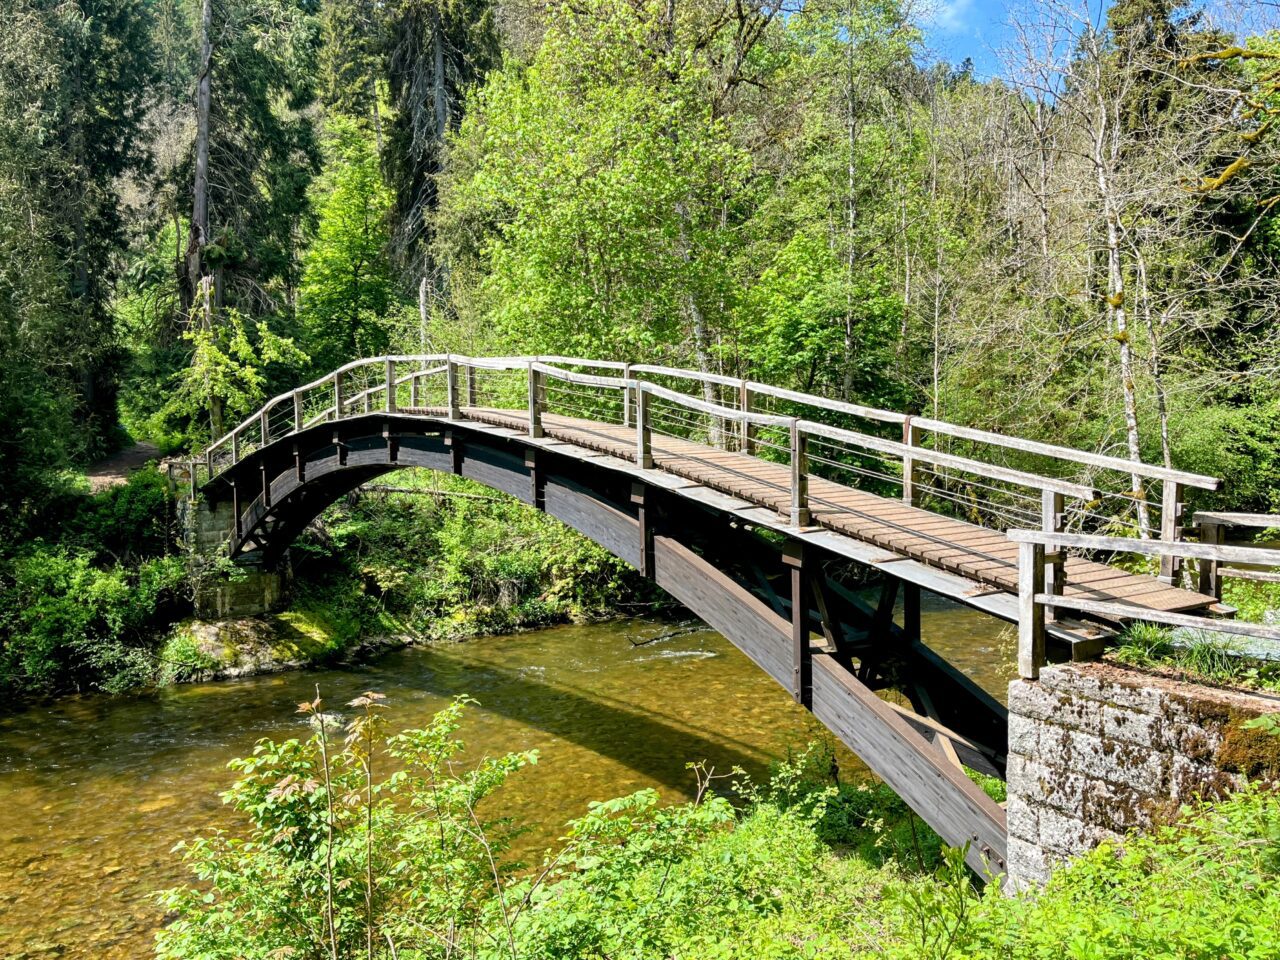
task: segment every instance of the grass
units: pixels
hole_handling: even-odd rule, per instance
[[[1118,645],[1110,651],[1109,658],[1124,665],[1170,673],[1184,679],[1206,684],[1276,692],[1280,691],[1280,661],[1261,660],[1242,654],[1234,642],[1212,635],[1193,635],[1176,643],[1172,631],[1150,624],[1136,623],[1128,626],[1120,636]]]

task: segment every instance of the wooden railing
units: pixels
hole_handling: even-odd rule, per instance
[[[654,435],[688,439],[790,465],[788,520],[795,525],[808,525],[815,502],[809,491],[811,475],[878,492],[897,491],[905,503],[943,511],[992,527],[1035,527],[1054,535],[1069,530],[1131,530],[1134,505],[1159,509],[1158,544],[1177,543],[1185,488],[1216,489],[1220,481],[1211,477],[821,397],[738,378],[664,366],[559,356],[476,358],[453,354],[387,356],[354,361],[319,379],[269,400],[261,409],[208,447],[192,469],[192,489],[224,472],[254,450],[319,424],[374,412],[399,413],[438,410],[448,419],[463,419],[469,409],[526,410],[528,435],[541,437],[543,414],[554,413],[627,427],[635,431],[634,461],[645,470],[654,466]],[[1158,549],[1163,579],[1175,581],[1184,555],[1176,550]],[[1161,497],[1152,503],[1138,486],[1146,482],[1160,484]]]
[[[1222,545],[1228,528],[1280,529],[1280,515],[1210,512],[1196,512],[1194,522],[1200,544]],[[1199,565],[1199,592],[1222,599],[1224,578],[1230,578],[1272,583],[1280,583],[1280,571],[1222,566],[1222,561],[1217,559],[1203,559]]]
[[[1136,605],[1059,594],[1046,588],[1046,571],[1051,565],[1061,568],[1064,550],[1075,549],[1113,554],[1120,553],[1153,557],[1175,556],[1181,560],[1195,560],[1203,564],[1244,563],[1280,570],[1280,550],[1255,547],[1225,546],[1220,543],[1165,543],[1156,541],[1027,530],[1010,530],[1007,537],[1019,544],[1018,639],[1018,665],[1021,678],[1036,680],[1045,661],[1045,634],[1047,611],[1066,610],[1119,623],[1135,621],[1205,630],[1268,641],[1280,641],[1280,627],[1181,613],[1159,611]]]

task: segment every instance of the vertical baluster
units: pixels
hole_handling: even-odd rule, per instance
[[[259,415],[259,426],[261,438],[261,445],[265,447],[270,441],[269,416],[267,408],[263,408]]]
[[[300,391],[294,391],[292,395],[293,414],[294,424],[294,432],[300,432],[303,428],[303,405]]]
[[[749,455],[755,455],[755,425],[747,418],[743,418],[741,426],[741,451]],[[753,403],[754,397],[747,380],[743,379],[740,385],[740,408],[742,412],[748,414],[753,412]]]
[[[385,362],[386,404],[386,409],[388,413],[396,413],[398,408],[396,395],[397,387],[395,373],[395,362],[389,358]]]
[[[1018,665],[1020,678],[1037,681],[1040,668],[1044,661],[1045,647],[1045,607],[1034,599],[1038,593],[1043,593],[1045,569],[1045,549],[1042,544],[1021,542],[1019,546],[1018,641]]]
[[[623,393],[622,426],[628,428],[631,424],[631,412],[633,401],[633,390],[630,385],[632,376],[631,373],[631,362],[624,363],[622,375],[624,382]]]
[[[1179,541],[1183,503],[1184,488],[1180,483],[1171,480],[1164,480],[1162,486],[1160,538],[1162,542],[1173,543]],[[1163,554],[1160,559],[1160,580],[1175,585],[1180,579],[1182,559]]]
[[[906,503],[913,506],[919,506],[919,488],[920,478],[918,462],[909,452],[903,456],[902,500]],[[903,444],[910,449],[919,446],[920,435],[911,417],[907,417],[903,424]]]
[[[453,420],[460,419],[461,415],[459,405],[457,374],[458,365],[450,354],[446,359],[447,412],[448,419]]]
[[[650,406],[649,397],[643,388],[643,384],[637,382],[635,393],[636,428],[637,434],[636,464],[643,469],[652,469],[654,465],[652,453],[652,439],[650,419]]]
[[[1200,593],[1222,599],[1223,579],[1221,575],[1220,561],[1212,559],[1200,559],[1199,564],[1199,581],[1198,588]],[[1224,529],[1221,524],[1200,520],[1197,524],[1201,544],[1219,546],[1224,543]]]
[[[1065,519],[1065,507],[1063,493],[1047,490],[1042,490],[1042,530],[1048,533],[1059,533],[1063,531]],[[1065,562],[1063,548],[1053,550],[1045,571],[1045,592],[1056,595],[1062,595],[1065,582]],[[1056,619],[1056,613],[1052,609],[1048,611],[1048,619]]]
[[[477,405],[477,372],[475,368],[468,366],[465,371],[466,405],[470,408],[475,408]]]
[[[343,374],[340,372],[335,372],[333,376],[334,386],[334,420],[340,420],[343,416],[343,403],[342,394]]]
[[[542,393],[542,380],[543,374],[536,367],[535,362],[529,362],[527,366],[528,378],[527,384],[528,390],[528,433],[531,438],[539,438],[543,437],[542,415],[544,400]]]
[[[803,433],[798,419],[793,418],[790,423],[791,437],[791,498],[790,521],[793,526],[804,526],[810,522],[810,514],[808,502],[808,462],[807,435]]]
[[[233,465],[239,462],[240,457],[239,452],[239,433],[238,428],[231,432],[232,462]]]

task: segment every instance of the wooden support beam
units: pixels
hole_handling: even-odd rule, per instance
[[[452,473],[461,476],[463,471],[463,449],[461,437],[453,429],[447,429],[444,434],[444,444],[449,449]]]
[[[342,371],[336,371],[333,376],[334,414],[335,420],[341,420],[343,416],[343,407],[342,386],[344,377]]]
[[[448,420],[457,420],[461,418],[459,394],[458,389],[458,365],[450,355],[446,362],[447,415]]]
[[[917,583],[903,581],[903,630],[908,643],[918,642],[921,638],[921,588]]]
[[[1042,493],[1041,513],[1042,517],[1042,530],[1051,533],[1062,533],[1065,522],[1065,499],[1061,493],[1045,489]],[[1061,595],[1065,584],[1065,558],[1062,550],[1053,553],[1045,572],[1045,592]],[[1054,616],[1050,610],[1050,619]]]
[[[527,404],[528,416],[527,431],[529,436],[534,439],[543,437],[542,415],[545,404],[545,398],[542,373],[537,369],[534,363],[530,362],[527,366]]]
[[[306,482],[305,458],[302,451],[301,446],[297,441],[292,444],[292,450],[294,461],[295,476],[297,484],[302,484]]]
[[[648,578],[654,578],[654,543],[655,521],[653,502],[654,496],[652,491],[645,483],[633,482],[631,486],[630,501],[636,508],[637,513],[639,544],[639,573]]]
[[[265,461],[259,462],[261,496],[263,507],[268,509],[271,505],[271,495],[270,482]]]
[[[382,436],[386,451],[386,458],[388,463],[393,464],[398,463],[399,457],[400,441],[399,434],[393,433],[391,423],[387,421],[383,423]]]
[[[385,375],[386,409],[387,413],[393,413],[397,412],[397,386],[395,374],[395,361],[389,358],[385,362]]]
[[[783,551],[783,561],[790,571],[791,623],[792,670],[791,693],[796,703],[809,708],[812,702],[812,661],[808,599],[810,592],[809,582],[811,573],[806,562],[805,550],[803,545],[791,541],[786,544]]]
[[[536,448],[529,447],[525,449],[524,463],[529,472],[530,482],[530,502],[537,510],[545,512],[546,507],[545,498],[545,473],[540,464],[541,452]]]
[[[749,418],[744,417],[741,422],[741,451],[746,454],[755,455],[755,426]],[[745,414],[753,413],[754,394],[750,387],[749,381],[744,379],[741,383],[739,390],[739,402],[740,410]]]

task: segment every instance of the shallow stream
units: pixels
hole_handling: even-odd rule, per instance
[[[583,813],[587,803],[655,786],[669,802],[687,799],[694,784],[685,762],[704,759],[722,772],[739,765],[758,780],[767,776],[769,763],[820,735],[818,723],[721,636],[706,630],[680,631],[670,624],[618,621],[397,651],[357,668],[306,671],[171,688],[141,697],[82,696],[0,718],[0,957],[136,958],[148,956],[154,932],[163,919],[153,893],[189,879],[172,848],[181,839],[235,824],[217,794],[229,784],[228,760],[250,753],[257,738],[305,736],[309,732],[294,710],[319,684],[328,705],[341,704],[370,688],[388,696],[393,730],[420,726],[453,697],[466,693],[477,700],[461,733],[476,756],[537,748],[541,761],[517,775],[502,794],[506,812],[533,827],[527,840],[537,851],[556,841],[566,821]],[[957,607],[926,604],[922,632],[933,646],[1003,699],[1003,667],[1013,655],[1000,623]],[[846,752],[839,757],[844,776],[856,776],[861,768]]]

